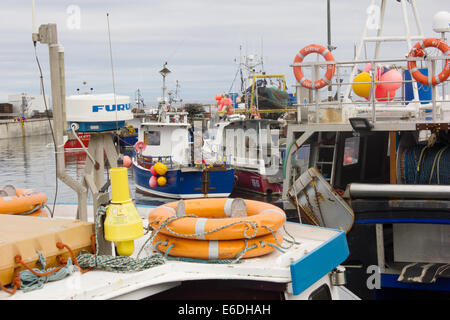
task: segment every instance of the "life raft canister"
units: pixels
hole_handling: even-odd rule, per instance
[[[184,218],[175,220],[169,223],[158,232],[163,234],[180,238],[203,240],[232,240],[257,237],[269,234],[273,239],[272,232],[282,227],[286,220],[286,216],[283,210],[271,204],[253,200],[244,200],[247,208],[247,216],[241,217],[231,217],[231,206],[233,199],[227,198],[212,198],[208,199],[190,199],[185,201],[185,207]],[[158,207],[149,213],[148,219],[150,225],[154,230],[158,229],[161,225],[169,219],[176,218],[176,214],[177,202],[171,202]],[[197,217],[192,217],[188,215],[194,215]]]
[[[319,89],[324,87],[330,84],[335,72],[335,64],[329,64],[326,69],[327,69],[324,77],[320,79],[313,82],[310,80],[305,78],[301,66],[294,66],[293,68],[294,74],[298,82],[304,87],[311,89]],[[328,49],[323,46],[315,44],[311,44],[301,49],[297,55],[295,56],[294,63],[301,63],[306,56],[311,53],[316,53],[320,54],[324,57],[326,61],[335,61],[335,60],[332,54]]]
[[[446,81],[450,74],[450,60],[446,59],[445,65],[441,73],[439,73],[437,77],[435,76],[426,76],[424,75],[418,70],[416,61],[408,61],[408,68],[411,74],[416,81],[424,85],[432,85],[434,86],[442,82]],[[423,49],[429,47],[434,47],[438,49],[446,56],[450,57],[450,46],[442,40],[435,38],[426,38],[416,43],[409,53],[408,57],[423,57],[425,54]]]
[[[44,193],[35,191],[28,189],[16,189],[16,196],[6,196],[0,197],[0,214],[19,214],[32,211],[41,207],[47,202],[47,197]],[[42,215],[37,213],[33,215]]]

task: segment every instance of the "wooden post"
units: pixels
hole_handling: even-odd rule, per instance
[[[397,156],[396,147],[396,132],[394,131],[390,131],[389,134],[389,141],[390,169],[390,184],[396,184],[397,182],[396,161]]]

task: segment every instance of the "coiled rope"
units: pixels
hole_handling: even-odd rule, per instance
[[[436,145],[432,146],[427,145],[423,146],[418,145],[407,149],[402,154],[402,179],[405,184],[450,184],[450,150],[447,145]]]

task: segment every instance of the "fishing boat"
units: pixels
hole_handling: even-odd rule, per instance
[[[279,195],[282,191],[282,178],[279,173],[284,152],[284,141],[279,145],[280,139],[284,140],[283,136],[286,123],[285,119],[288,115],[288,109],[292,104],[292,95],[288,94],[284,75],[272,74],[267,74],[262,70],[263,60],[256,55],[251,55],[244,58],[240,57],[239,68],[241,76],[241,92],[216,96],[218,111],[223,118],[221,122],[213,125],[215,139],[222,142],[223,146],[216,146],[215,149],[222,151],[235,170],[236,188],[248,192],[254,192],[264,195],[270,194]],[[261,70],[257,71],[260,66]]]
[[[354,216],[354,224],[348,233],[350,256],[344,264],[354,266],[348,271],[349,288],[365,299],[377,299],[449,297],[449,279],[447,270],[450,262],[449,249],[449,200],[450,196],[449,145],[450,102],[448,94],[448,78],[450,74],[450,48],[445,40],[445,32],[449,32],[450,14],[441,12],[436,15],[433,22],[434,29],[442,37],[424,36],[414,0],[393,2],[383,1],[371,1],[371,5],[380,8],[380,25],[376,36],[369,36],[368,20],[355,57],[352,61],[337,61],[326,47],[314,44],[306,46],[299,51],[292,65],[297,82],[297,88],[308,88],[314,95],[314,99],[303,105],[297,104],[297,123],[289,123],[287,130],[287,149],[283,169],[283,197],[285,210],[298,210],[302,221],[327,227],[326,218],[333,218],[337,202],[350,206]],[[397,9],[405,17],[412,11],[418,34],[406,33],[402,36],[394,37],[381,35],[388,4],[392,6],[391,19]],[[406,49],[398,59],[380,57],[380,47],[388,41],[405,42]],[[363,50],[367,42],[376,42],[373,58],[361,58]],[[330,87],[336,92],[335,99],[322,99],[320,88]],[[307,169],[294,164],[293,158],[304,150]],[[312,52],[322,55],[326,61],[304,62],[304,57]],[[329,199],[321,193],[325,186],[335,197]],[[405,18],[405,30],[411,30],[408,22]],[[325,70],[325,75],[320,79],[320,70]]]
[[[36,44],[47,44],[49,49],[56,156],[56,177],[78,194],[77,204],[56,206],[53,218],[24,217],[0,214],[1,241],[0,246],[0,299],[10,300],[21,299],[168,299],[240,298],[245,299],[358,299],[345,288],[345,269],[339,265],[349,256],[345,232],[286,221],[285,212],[276,206],[261,202],[226,198],[181,200],[155,208],[136,208],[130,196],[127,169],[120,166],[121,155],[117,154],[110,132],[125,127],[125,121],[131,119],[129,110],[125,106],[129,99],[112,94],[81,100],[66,115],[64,111],[65,89],[64,50],[58,42],[56,24],[45,24],[32,36]],[[202,180],[203,197],[220,190],[211,190],[209,182],[214,181],[214,174],[223,174],[220,184],[225,185],[230,177],[233,181],[233,170],[219,164],[207,164],[197,157],[189,164],[190,152],[203,145],[193,129],[193,150],[189,136],[189,124],[185,121],[171,122],[161,113],[161,122],[141,124],[133,165],[157,174],[161,178],[176,170],[179,185],[190,185],[192,181],[180,180],[191,173]],[[66,121],[74,132],[90,132],[91,138],[80,182],[67,175],[64,162],[63,141]],[[179,231],[174,234],[179,245],[185,241],[199,241],[184,248],[165,240],[156,240],[158,235],[170,233],[172,227]],[[222,244],[229,248],[232,244],[221,241],[224,237],[238,243],[228,260],[220,256],[224,253]],[[208,248],[199,259],[190,255],[199,246]],[[88,195],[92,197],[92,205],[87,204]],[[154,228],[151,233],[143,233],[147,225],[149,231]]]
[[[271,194],[276,195],[281,194],[283,181],[280,171],[285,146],[282,139],[280,145],[280,133],[282,134],[281,128],[286,124],[282,121],[263,119],[238,119],[222,123],[216,124],[213,129],[207,144],[212,154],[216,154],[217,158],[225,157],[235,171],[235,188],[247,192],[254,192],[264,195]]]
[[[144,193],[171,198],[227,197],[232,192],[234,185],[234,169],[225,163],[206,163],[200,159],[194,159],[194,149],[191,141],[192,137],[191,125],[186,121],[178,123],[149,122],[140,124],[138,142],[134,151],[133,162],[133,167],[136,189]],[[157,164],[162,164],[166,169],[163,174],[155,174],[153,167]],[[187,113],[183,117],[187,119]]]
[[[79,152],[79,151],[83,152],[83,144],[86,148],[87,147],[89,146],[89,142],[90,134],[88,133],[79,133],[81,134],[77,134],[77,137],[73,136],[70,140],[69,138],[64,145],[64,148],[65,152]]]

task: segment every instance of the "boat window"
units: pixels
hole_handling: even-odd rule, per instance
[[[147,139],[148,141],[147,145],[154,146],[159,146],[160,144],[160,140],[161,132],[159,131],[148,131],[146,134]]]
[[[360,137],[351,137],[346,139],[345,138],[344,155],[343,162],[343,166],[354,165],[352,164],[357,164],[359,159],[359,151]]]
[[[308,300],[332,300],[331,293],[329,288],[327,284],[324,284],[312,292],[309,297]]]

